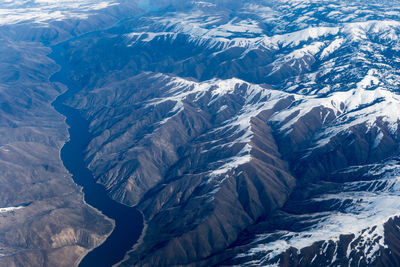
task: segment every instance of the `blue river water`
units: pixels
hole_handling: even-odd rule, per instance
[[[143,220],[142,215],[136,208],[127,206],[119,203],[111,199],[102,185],[96,183],[94,177],[84,162],[85,150],[89,142],[93,137],[89,131],[89,125],[87,121],[83,119],[79,111],[64,104],[66,100],[81,90],[74,82],[68,79],[69,67],[61,55],[62,49],[62,45],[58,45],[52,48],[53,52],[50,56],[61,66],[61,70],[52,76],[51,81],[56,82],[60,82],[69,87],[68,90],[57,98],[53,103],[54,108],[60,113],[66,117],[66,122],[69,127],[70,140],[66,142],[61,151],[61,158],[66,168],[72,175],[74,182],[82,187],[85,201],[90,205],[102,212],[106,216],[115,220],[115,228],[111,234],[104,243],[87,254],[80,263],[80,267],[107,267],[119,262],[138,240],[143,228]]]

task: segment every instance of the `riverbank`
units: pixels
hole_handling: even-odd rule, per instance
[[[61,43],[51,48],[53,52],[50,56],[56,63],[60,65],[60,70],[51,77],[50,82],[58,82],[69,88],[55,100],[52,104],[56,111],[65,116],[70,138],[64,145],[61,151],[61,158],[65,167],[71,174],[75,183],[82,187],[85,202],[98,210],[104,215],[115,221],[115,227],[111,234],[102,244],[88,253],[80,262],[79,266],[111,266],[123,260],[126,253],[131,249],[141,235],[143,227],[143,219],[141,213],[135,208],[126,206],[116,202],[109,197],[105,188],[101,185],[96,183],[93,176],[90,171],[86,166],[84,161],[85,155],[85,150],[88,144],[93,137],[89,131],[89,127],[88,122],[81,117],[79,110],[74,109],[64,104],[67,99],[73,97],[80,89],[73,80],[68,79],[70,67],[62,56],[63,47]]]

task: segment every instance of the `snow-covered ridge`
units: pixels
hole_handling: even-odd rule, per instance
[[[383,170],[379,174],[385,174],[372,181],[352,182],[346,183],[343,188],[341,193],[321,195],[312,199],[313,202],[321,202],[330,200],[342,203],[350,203],[343,211],[315,213],[311,215],[303,216],[306,221],[315,221],[314,225],[303,231],[297,232],[283,231],[279,233],[281,237],[279,240],[256,246],[245,253],[238,255],[238,257],[247,257],[261,252],[265,254],[262,259],[252,263],[268,262],[291,247],[301,249],[310,246],[314,243],[320,241],[325,241],[319,254],[324,254],[330,241],[334,242],[336,247],[338,246],[339,236],[347,234],[355,234],[355,238],[351,241],[347,248],[347,258],[352,253],[363,253],[367,263],[373,263],[379,252],[379,247],[386,247],[384,240],[384,225],[389,219],[400,215],[400,182],[399,178],[400,172],[399,166],[396,162],[389,166],[381,165],[377,165],[374,169]],[[266,240],[272,236],[271,234],[263,234],[258,236],[254,242],[258,242]],[[337,254],[334,254],[330,264],[335,262]],[[355,245],[355,252],[350,248]]]
[[[147,105],[151,106],[171,101],[175,103],[166,118],[158,124],[162,125],[185,109],[184,104],[188,97],[193,101],[198,101],[206,94],[211,95],[209,106],[214,105],[222,96],[238,94],[237,87],[245,88],[245,92],[241,93],[245,100],[243,107],[237,114],[226,121],[218,128],[213,129],[214,132],[232,131],[233,135],[237,136],[235,140],[226,145],[231,146],[238,143],[249,144],[253,136],[250,120],[263,111],[272,109],[279,100],[290,97],[294,100],[293,104],[286,108],[274,113],[269,120],[279,126],[278,130],[285,134],[289,134],[292,128],[300,119],[308,114],[315,108],[320,107],[328,110],[327,114],[321,112],[321,119],[323,123],[323,130],[315,135],[316,147],[322,147],[329,143],[332,137],[348,131],[353,126],[363,124],[370,128],[377,127],[377,121],[382,119],[393,133],[398,130],[400,115],[400,96],[396,93],[381,87],[371,90],[370,85],[360,82],[358,86],[351,90],[335,92],[325,96],[307,95],[288,93],[248,83],[236,78],[226,80],[214,79],[202,82],[198,82],[177,77],[171,79],[159,74],[160,79],[168,79],[164,92],[157,98],[151,100]],[[219,176],[251,160],[251,145],[247,147],[231,158],[225,160],[223,165],[211,172],[211,176]],[[332,121],[326,123],[326,117],[330,113],[336,118]],[[375,74],[372,69],[363,80]],[[375,146],[379,146],[381,140],[378,135]],[[287,120],[288,116],[292,119]]]
[[[211,98],[207,106],[212,106],[222,97],[228,95],[233,95],[238,93],[236,90],[240,87],[245,89],[246,91],[242,93],[245,100],[243,108],[239,111],[237,115],[224,122],[221,127],[213,129],[213,132],[221,132],[233,130],[233,135],[238,136],[235,140],[226,144],[228,146],[232,146],[237,143],[244,144],[244,148],[235,155],[230,158],[224,160],[222,165],[210,172],[210,177],[215,177],[223,175],[227,172],[251,160],[251,145],[249,144],[253,135],[251,128],[251,118],[258,115],[262,110],[270,109],[283,97],[287,96],[286,93],[270,89],[257,85],[251,84],[236,78],[226,80],[214,79],[202,82],[191,81],[183,78],[176,77],[168,81],[166,85],[167,90],[159,98],[153,99],[146,105],[150,106],[157,105],[169,101],[173,101],[176,105],[169,111],[169,116],[158,124],[162,125],[175,116],[184,110],[184,102],[189,97],[195,101],[200,100],[206,93],[210,94]],[[162,79],[168,78],[164,76],[158,76]]]
[[[182,110],[185,98],[191,95],[198,99],[208,92],[215,97],[210,100],[210,107],[223,96],[235,93],[236,84],[246,84],[245,102],[240,111],[213,130],[221,133],[232,132],[236,139],[232,142],[217,145],[226,146],[240,143],[246,145],[237,154],[220,161],[220,165],[209,172],[209,182],[222,183],[228,172],[252,160],[250,140],[253,136],[250,120],[261,112],[273,108],[278,101],[286,98],[294,101],[287,107],[274,113],[267,123],[272,123],[275,130],[289,140],[305,128],[315,126],[319,129],[310,133],[312,144],[308,148],[309,153],[326,153],[323,147],[327,145],[337,136],[347,136],[353,130],[364,129],[352,126],[364,125],[369,140],[368,153],[380,153],[391,140],[397,138],[400,120],[400,98],[398,87],[400,78],[398,53],[399,46],[400,22],[391,16],[398,14],[395,10],[390,16],[384,6],[375,12],[368,10],[368,4],[361,4],[359,10],[353,2],[346,6],[343,1],[327,1],[281,1],[288,5],[280,8],[272,5],[267,7],[248,5],[243,13],[248,14],[252,21],[258,22],[258,28],[254,28],[255,23],[248,24],[249,31],[231,25],[243,21],[242,27],[247,27],[248,19],[241,13],[238,19],[210,16],[204,24],[197,17],[206,15],[195,14],[187,20],[171,14],[163,19],[160,27],[126,35],[128,44],[167,40],[172,42],[180,34],[185,35],[190,42],[215,50],[212,55],[233,47],[245,48],[231,51],[244,51],[238,58],[243,59],[251,50],[261,49],[250,55],[249,59],[257,53],[265,53],[272,60],[266,64],[265,77],[271,77],[274,89],[258,87],[248,82],[233,79],[225,81],[215,80],[200,83],[175,79],[165,98],[176,102],[171,117]],[[304,248],[318,241],[332,240],[323,244],[322,255],[334,242],[337,250],[340,235],[354,233],[356,237],[348,248],[346,257],[358,251],[368,264],[373,263],[380,248],[385,247],[383,224],[390,218],[399,215],[399,165],[389,169],[383,164],[376,168],[386,175],[367,182],[346,183],[337,194],[322,194],[310,200],[316,203],[322,202],[337,203],[345,208],[331,212],[322,212],[304,215],[303,222],[311,227],[298,232],[285,231],[259,235],[254,242],[253,248],[239,256],[245,261],[266,255],[262,260],[249,262],[249,266],[270,264],[271,260],[291,247]],[[252,98],[252,89],[263,97]],[[271,242],[274,235],[281,235],[278,240]],[[230,107],[222,106],[218,110],[223,112]],[[301,120],[311,113],[310,120]],[[335,262],[337,255],[336,251],[331,263]],[[304,160],[312,154],[305,153]]]
[[[297,46],[302,42],[337,34],[339,32],[339,28],[335,27],[312,27],[302,30],[285,34],[271,36],[263,35],[255,37],[234,37],[231,31],[220,29],[228,27],[228,25],[223,25],[217,30],[209,30],[201,28],[195,29],[189,24],[176,26],[173,31],[167,32],[133,32],[125,35],[129,46],[138,42],[149,42],[162,37],[171,37],[170,41],[176,38],[177,34],[183,34],[188,35],[190,41],[199,45],[207,44],[209,48],[213,48],[219,45],[219,49],[224,50],[231,47],[242,47],[252,49],[254,49],[262,47],[270,49],[277,49],[288,46],[293,47]],[[249,32],[251,30],[246,30],[240,27],[238,27],[237,33]]]
[[[320,56],[321,61],[322,60],[326,58],[331,54],[338,49],[344,44],[345,40],[344,38],[337,38],[325,48],[322,52]]]
[[[253,50],[261,49],[267,53],[267,57],[274,55],[274,61],[269,64],[270,70],[264,77],[271,77],[285,75],[291,75],[296,72],[305,76],[297,76],[295,81],[288,80],[286,84],[282,86],[281,90],[294,92],[298,91],[302,94],[325,94],[331,91],[352,89],[353,84],[344,81],[340,76],[355,75],[356,69],[351,66],[356,61],[362,61],[364,65],[368,64],[383,70],[380,75],[380,81],[385,88],[396,88],[398,76],[390,58],[386,58],[382,53],[386,48],[383,44],[377,44],[376,37],[385,40],[392,50],[398,51],[400,47],[397,38],[400,27],[400,23],[392,20],[342,23],[334,27],[314,26],[296,31],[269,36],[264,33],[251,36],[235,35],[228,31],[220,31],[223,27],[218,26],[210,29],[198,22],[193,26],[190,21],[183,20],[181,25],[177,20],[170,26],[162,26],[163,31],[157,32],[152,31],[134,32],[125,35],[126,45],[131,46],[140,43],[156,41],[173,43],[179,35],[185,36],[188,43],[214,51],[214,55],[233,47],[243,48],[240,58],[244,57]],[[350,48],[355,51],[345,57],[339,55],[342,51]],[[310,73],[313,64],[319,64],[320,66],[315,73]],[[365,80],[360,83],[367,85],[369,83],[376,84],[376,80]],[[208,19],[212,24],[219,19],[213,17]],[[369,55],[373,53],[374,60],[370,62]],[[230,26],[233,20],[227,22]]]
[[[293,125],[302,117],[309,113],[314,107],[321,107],[329,109],[336,118],[333,122],[325,125],[325,129],[317,139],[319,147],[326,145],[333,136],[346,131],[353,125],[362,124],[375,128],[378,117],[392,126],[392,130],[397,130],[400,116],[400,96],[396,93],[381,87],[373,88],[373,83],[362,82],[355,84],[353,89],[348,91],[334,92],[325,96],[306,95],[284,92],[252,84],[235,78],[226,80],[214,79],[202,82],[198,82],[177,77],[168,80],[167,88],[163,93],[162,97],[153,100],[147,105],[157,105],[166,101],[174,101],[175,105],[172,109],[167,120],[184,110],[184,102],[190,95],[190,99],[200,99],[207,93],[211,95],[209,106],[214,105],[221,97],[231,94],[237,94],[236,89],[241,86],[246,89],[242,94],[245,100],[243,107],[235,116],[222,123],[220,127],[212,130],[217,132],[222,131],[232,130],[237,138],[232,142],[223,145],[229,146],[239,143],[245,144],[242,150],[232,157],[224,159],[219,166],[209,172],[209,183],[214,182],[217,186],[210,196],[218,191],[218,185],[225,180],[226,173],[252,160],[250,142],[253,135],[250,120],[261,112],[273,108],[279,100],[290,97],[294,100],[293,104],[286,108],[273,114],[269,121],[279,123],[285,121],[280,127],[280,131],[288,133]],[[366,261],[370,263],[374,261],[379,248],[385,246],[383,235],[383,225],[388,219],[400,214],[399,199],[400,186],[398,178],[400,171],[396,163],[392,167],[376,166],[375,170],[381,172],[374,174],[385,175],[369,181],[346,183],[342,193],[334,194],[326,194],[313,198],[312,201],[317,202],[329,200],[354,203],[342,211],[312,214],[307,220],[313,222],[312,227],[298,233],[289,231],[274,233],[282,235],[279,240],[272,242],[266,241],[264,245],[258,245],[238,257],[247,257],[261,252],[267,254],[261,261],[268,262],[290,247],[303,248],[311,245],[315,242],[323,240],[330,240],[337,244],[340,234],[355,234],[356,238],[350,243],[357,247],[370,246],[363,252]],[[271,238],[271,234],[262,234],[253,242],[260,243]],[[372,70],[361,80],[370,80],[376,73]],[[380,140],[378,134],[375,147],[379,145]],[[290,121],[285,120],[290,116],[294,117]],[[325,250],[329,244],[328,241],[324,245]],[[165,79],[164,75],[158,75],[159,78]],[[349,249],[348,256],[353,252]]]
[[[318,147],[327,144],[332,137],[340,133],[347,131],[353,126],[361,124],[365,124],[369,127],[373,127],[379,118],[386,122],[393,133],[397,131],[400,118],[400,96],[393,92],[380,88],[374,90],[370,90],[360,87],[355,89],[343,92],[336,92],[331,94],[324,98],[315,96],[296,96],[300,99],[299,104],[294,106],[275,115],[272,120],[278,122],[284,121],[285,119],[293,114],[298,114],[281,126],[281,130],[287,133],[291,131],[291,127],[302,117],[309,113],[313,108],[321,106],[330,110],[337,118],[334,122],[327,126],[323,132],[318,135]]]
[[[138,43],[159,42],[174,43],[179,35],[179,41],[185,40],[192,45],[211,50],[213,57],[233,47],[242,48],[238,60],[242,59],[255,50],[261,50],[271,62],[267,62],[264,77],[267,83],[275,83],[279,78],[280,90],[307,95],[323,95],[333,91],[351,90],[356,87],[355,81],[361,86],[378,85],[375,78],[379,79],[379,86],[391,90],[398,88],[400,74],[397,66],[392,63],[400,64],[399,59],[387,57],[386,50],[400,51],[400,44],[398,38],[400,31],[400,22],[391,16],[399,10],[398,6],[393,6],[392,15],[387,15],[388,9],[383,6],[372,15],[368,10],[368,5],[361,5],[356,3],[325,1],[277,1],[276,5],[272,4],[267,6],[246,4],[237,16],[229,17],[224,13],[205,12],[200,9],[189,10],[185,13],[167,13],[164,17],[148,18],[150,27],[145,26],[125,35],[126,44],[131,47]],[[379,69],[380,73],[371,80],[359,80],[367,68]],[[324,18],[333,12],[339,13],[328,22]],[[301,23],[292,21],[294,17],[304,18]],[[308,8],[308,12],[303,11]]]
[[[253,136],[250,120],[264,110],[272,109],[280,99],[291,97],[295,102],[287,108],[273,114],[270,121],[279,126],[279,130],[284,134],[289,134],[292,128],[300,119],[308,114],[315,108],[320,107],[328,110],[327,114],[321,112],[321,119],[324,125],[322,131],[315,135],[316,147],[321,147],[329,143],[332,137],[348,131],[352,126],[365,125],[370,128],[377,127],[377,120],[384,121],[393,134],[398,130],[400,118],[400,96],[396,93],[381,87],[371,90],[372,83],[365,83],[364,81],[375,74],[372,69],[365,78],[353,89],[346,91],[333,92],[327,96],[307,95],[288,93],[248,83],[236,78],[226,80],[214,79],[202,82],[198,82],[176,77],[168,81],[166,89],[159,98],[153,99],[146,105],[158,105],[169,100],[175,103],[169,114],[160,124],[164,124],[175,115],[184,110],[184,103],[189,96],[196,101],[200,100],[207,92],[212,96],[208,105],[212,106],[220,98],[226,95],[237,94],[236,89],[244,84],[246,89],[243,95],[245,103],[240,111],[233,117],[223,123],[221,127],[214,129],[215,132],[232,129],[238,137],[228,145],[238,143],[248,144]],[[212,175],[220,175],[227,171],[251,160],[250,156],[251,148],[249,147],[227,161],[222,167],[213,171]],[[326,117],[330,113],[336,118],[332,121],[326,123]],[[381,139],[377,138],[375,148],[379,145]],[[287,120],[288,116],[292,119]]]
[[[343,32],[350,35],[353,40],[357,41],[368,38],[367,35],[370,34],[385,34],[382,36],[379,37],[393,41],[398,41],[398,33],[400,29],[400,22],[392,20],[369,20],[371,21],[357,22],[352,22],[344,24]]]
[[[101,1],[91,0],[78,1],[74,0],[63,0],[59,1],[51,0],[37,0],[33,1],[25,0],[14,1],[11,0],[0,3],[0,26],[5,25],[9,25],[28,22],[46,25],[48,22],[62,20],[70,18],[79,18],[83,19],[88,17],[88,14],[94,11],[106,8],[112,5],[116,5],[119,3],[114,0],[105,0]]]
[[[235,16],[231,17],[225,12],[214,12],[196,7],[185,12],[174,12],[165,14],[160,17],[149,17],[151,28],[143,28],[127,37],[136,35],[145,34],[152,37],[141,39],[146,42],[163,35],[170,34],[185,34],[189,36],[191,41],[200,44],[214,47],[216,42],[220,43],[220,49],[238,46],[252,49],[261,47],[276,48],[288,46],[294,47],[305,41],[314,40],[324,41],[331,36],[337,36],[341,40],[348,39],[355,41],[366,37],[367,33],[378,34],[384,34],[383,38],[387,38],[392,40],[396,38],[399,25],[399,21],[392,19],[396,16],[387,15],[388,11],[384,8],[372,16],[368,9],[368,5],[359,5],[342,1],[337,2],[329,1],[272,1],[271,5],[249,4],[244,5]],[[330,18],[335,22],[327,22],[323,18],[327,16],[326,12],[332,14],[333,10],[338,14],[347,15],[346,19],[342,18]],[[329,51],[335,50],[344,42],[337,40],[321,57],[326,58]],[[309,7],[307,14],[301,11]],[[296,23],[292,22],[293,17],[297,17]],[[312,23],[305,23],[310,19]],[[394,10],[391,13],[397,14]],[[392,7],[397,10],[397,6]]]
[[[361,38],[365,39],[367,33],[377,34],[386,33],[385,37],[396,41],[398,37],[394,30],[400,30],[400,22],[394,21],[371,21],[351,23],[345,23],[339,26],[332,27],[320,26],[310,27],[296,31],[287,33],[268,36],[255,26],[256,22],[248,20],[244,21],[240,21],[235,24],[231,21],[216,28],[207,29],[207,24],[203,25],[199,24],[191,25],[189,21],[182,20],[182,21],[175,20],[171,26],[167,23],[161,26],[165,29],[172,27],[172,31],[156,32],[134,32],[124,35],[128,38],[132,38],[136,36],[147,35],[152,37],[141,41],[148,42],[159,36],[168,35],[185,34],[190,35],[192,39],[216,39],[228,43],[231,47],[236,46],[262,46],[270,48],[287,47],[285,46],[296,47],[301,43],[309,40],[313,40],[329,36],[336,36],[341,34],[345,36],[350,35],[355,41]],[[341,38],[333,43],[329,50],[333,51],[339,47],[345,40]],[[254,33],[253,37],[235,37],[235,34],[246,33]]]

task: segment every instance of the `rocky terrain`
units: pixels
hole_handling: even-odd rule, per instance
[[[104,185],[113,198],[129,205],[136,205],[143,211],[147,224],[142,242],[136,246],[121,265],[158,266],[183,265],[261,265],[272,264],[291,265],[351,264],[395,264],[396,245],[389,247],[384,229],[393,227],[397,213],[396,194],[398,139],[399,97],[397,93],[398,13],[395,2],[389,7],[379,3],[361,4],[357,2],[295,1],[256,2],[249,4],[236,2],[237,7],[225,2],[194,2],[191,7],[172,6],[126,22],[104,32],[72,42],[66,48],[66,57],[74,67],[71,76],[85,89],[69,104],[85,113],[94,137],[87,149],[87,163],[98,182]]]
[[[344,266],[396,266],[399,261],[399,139],[400,97],[398,93],[399,63],[400,3],[396,1],[299,1],[285,0],[263,1],[153,1],[128,2],[86,3],[69,15],[80,19],[64,19],[63,13],[50,13],[55,18],[48,28],[37,27],[44,18],[31,11],[30,20],[36,20],[35,30],[20,34],[19,21],[1,27],[11,52],[21,47],[19,54],[25,69],[20,72],[2,72],[3,85],[29,83],[26,99],[19,97],[22,89],[4,93],[1,118],[3,129],[1,155],[11,155],[4,162],[15,177],[15,169],[22,168],[17,178],[5,178],[3,188],[10,194],[0,212],[6,227],[14,227],[17,221],[26,224],[26,212],[30,211],[50,225],[37,234],[44,240],[51,240],[60,255],[75,255],[75,263],[91,248],[101,243],[110,231],[112,223],[81,202],[81,195],[56,156],[66,138],[65,124],[48,104],[65,89],[65,85],[48,82],[48,77],[57,70],[56,63],[47,59],[50,46],[64,40],[58,60],[69,65],[68,79],[82,90],[67,100],[66,104],[79,111],[88,122],[92,138],[86,148],[85,161],[97,183],[102,184],[111,198],[126,205],[135,206],[143,213],[145,225],[141,239],[118,265],[123,266]],[[18,264],[19,253],[31,253],[33,246],[21,249],[4,241],[1,260]],[[43,246],[41,257],[31,254],[40,266],[52,263],[53,252]],[[35,177],[46,184],[46,190],[32,186],[28,193],[14,193],[17,188],[27,191],[27,184],[36,182]],[[19,233],[1,240],[15,240],[18,235],[25,244],[32,244],[31,234]],[[44,207],[55,211],[45,215],[37,215]],[[38,194],[46,201],[52,204],[37,204]],[[9,228],[34,231],[34,226]],[[44,55],[31,59],[23,53]],[[54,220],[61,220],[63,224],[51,227]],[[15,118],[19,108],[25,117]],[[108,11],[96,13],[97,7]],[[39,37],[41,43],[31,43]],[[86,16],[89,9],[95,14]],[[59,219],[68,215],[68,220]]]
[[[67,127],[62,116],[55,111],[51,105],[57,96],[67,89],[64,85],[49,82],[49,78],[60,69],[57,63],[49,58],[51,50],[46,44],[62,41],[86,32],[104,28],[116,22],[121,15],[116,8],[107,13],[88,18],[93,9],[93,2],[80,2],[79,6],[70,1],[58,2],[46,1],[7,1],[0,4],[1,17],[0,22],[0,70],[0,249],[0,266],[77,266],[86,253],[102,243],[113,229],[114,222],[84,202],[81,190],[73,181],[70,175],[64,167],[59,155],[62,146],[68,139]],[[95,10],[103,9],[108,6],[104,3]]]

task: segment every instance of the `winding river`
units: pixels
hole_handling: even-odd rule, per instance
[[[80,89],[74,82],[68,79],[69,69],[68,63],[62,58],[62,44],[52,47],[53,53],[49,56],[61,66],[61,70],[51,77],[51,81],[55,82],[59,82],[67,86],[68,90],[57,98],[52,104],[57,111],[66,117],[66,122],[69,127],[70,140],[66,142],[61,151],[61,158],[66,168],[71,174],[75,183],[83,188],[84,198],[87,203],[99,210],[106,216],[115,220],[115,227],[113,231],[103,244],[91,251],[84,257],[79,266],[83,267],[90,266],[110,266],[122,260],[126,254],[138,240],[143,228],[143,219],[141,214],[136,208],[123,205],[111,199],[102,185],[96,183],[92,174],[86,165],[84,160],[85,150],[89,142],[93,137],[89,131],[89,125],[87,121],[83,119],[79,111],[64,104],[67,99],[74,96]]]

